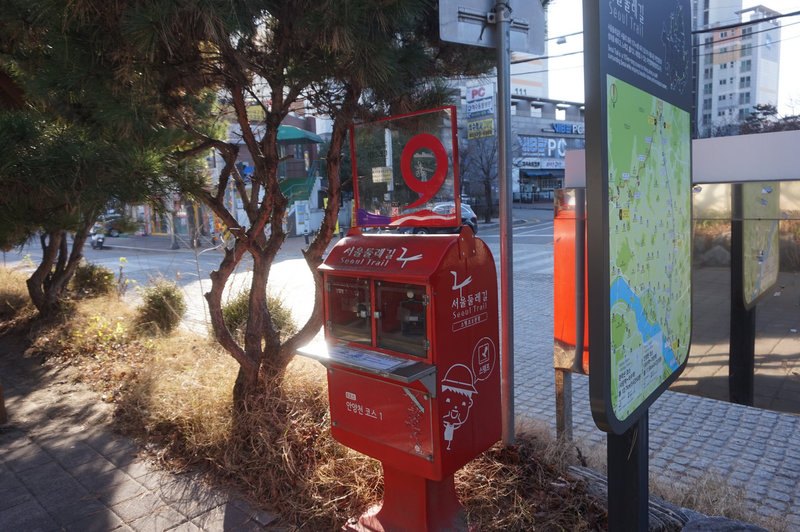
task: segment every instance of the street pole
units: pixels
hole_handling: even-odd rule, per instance
[[[498,88],[497,92],[498,138],[498,168],[500,220],[500,273],[501,291],[500,295],[501,325],[502,396],[501,400],[503,421],[502,440],[505,445],[514,445],[514,372],[513,297],[513,248],[511,227],[512,215],[512,197],[510,187],[510,170],[511,152],[509,140],[511,136],[510,67],[510,9],[507,3],[498,0],[495,6],[497,41],[497,76]]]
[[[607,433],[608,495],[608,530],[614,532],[647,532],[649,527],[649,487],[648,483],[649,439],[649,413],[646,409],[634,424],[622,434]]]
[[[743,187],[741,183],[733,183],[732,188],[732,203],[730,256],[731,262],[729,365],[729,400],[734,403],[751,406],[754,404],[754,360],[756,333],[756,305],[748,309],[745,304],[744,283],[744,242]]]

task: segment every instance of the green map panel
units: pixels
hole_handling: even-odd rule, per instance
[[[612,76],[607,76],[608,167],[611,372],[611,400],[616,419],[624,420],[685,362],[688,354],[691,326],[691,226],[691,186],[690,117],[688,113]]]

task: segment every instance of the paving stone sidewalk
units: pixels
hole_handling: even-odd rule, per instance
[[[194,474],[174,474],[152,467],[133,442],[113,434],[108,423],[111,415],[111,406],[98,400],[97,395],[74,384],[74,369],[50,367],[33,358],[18,356],[19,343],[13,344],[7,338],[0,338],[0,371],[9,419],[0,429],[0,530],[17,531],[167,531],[280,531],[289,529],[274,513],[256,510],[236,494],[207,488]]]
[[[696,489],[700,481],[711,479],[725,482],[743,492],[742,505],[754,513],[783,523],[787,530],[800,531],[800,416],[745,406],[667,390],[649,410],[650,458],[650,476],[680,489]],[[552,348],[552,275],[531,275],[515,279],[515,405],[518,422],[527,419],[546,424],[555,432],[555,391]],[[575,441],[584,453],[605,457],[606,434],[597,429],[591,416],[588,377],[576,374],[573,378],[573,424]],[[530,301],[537,301],[537,308],[531,309]]]

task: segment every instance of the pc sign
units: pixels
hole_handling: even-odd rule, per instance
[[[493,83],[466,88],[466,108],[468,139],[472,139],[491,136],[495,135],[494,126],[495,102],[495,92]]]

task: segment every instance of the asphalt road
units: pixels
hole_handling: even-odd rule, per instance
[[[189,310],[184,321],[189,328],[206,331],[209,324],[203,294],[210,289],[210,272],[217,268],[222,258],[221,250],[213,248],[193,250],[182,247],[176,250],[169,249],[168,243],[163,237],[156,243],[153,239],[107,237],[103,250],[92,249],[88,244],[84,246],[83,254],[86,261],[105,267],[131,281],[126,298],[133,301],[137,298],[137,288],[159,278],[174,281],[183,289],[189,303]],[[514,276],[532,273],[552,274],[553,242],[552,212],[543,210],[515,212],[516,222],[513,227]],[[270,291],[281,296],[292,309],[298,323],[302,323],[311,313],[313,302],[313,280],[302,257],[301,249],[306,246],[303,237],[288,238],[273,266],[270,279]],[[36,240],[32,240],[23,247],[3,254],[3,264],[9,268],[29,267],[41,259],[41,250]],[[252,260],[245,256],[229,284],[227,298],[247,288]],[[498,224],[494,223],[479,227],[479,236],[489,245],[499,269],[500,237]]]

